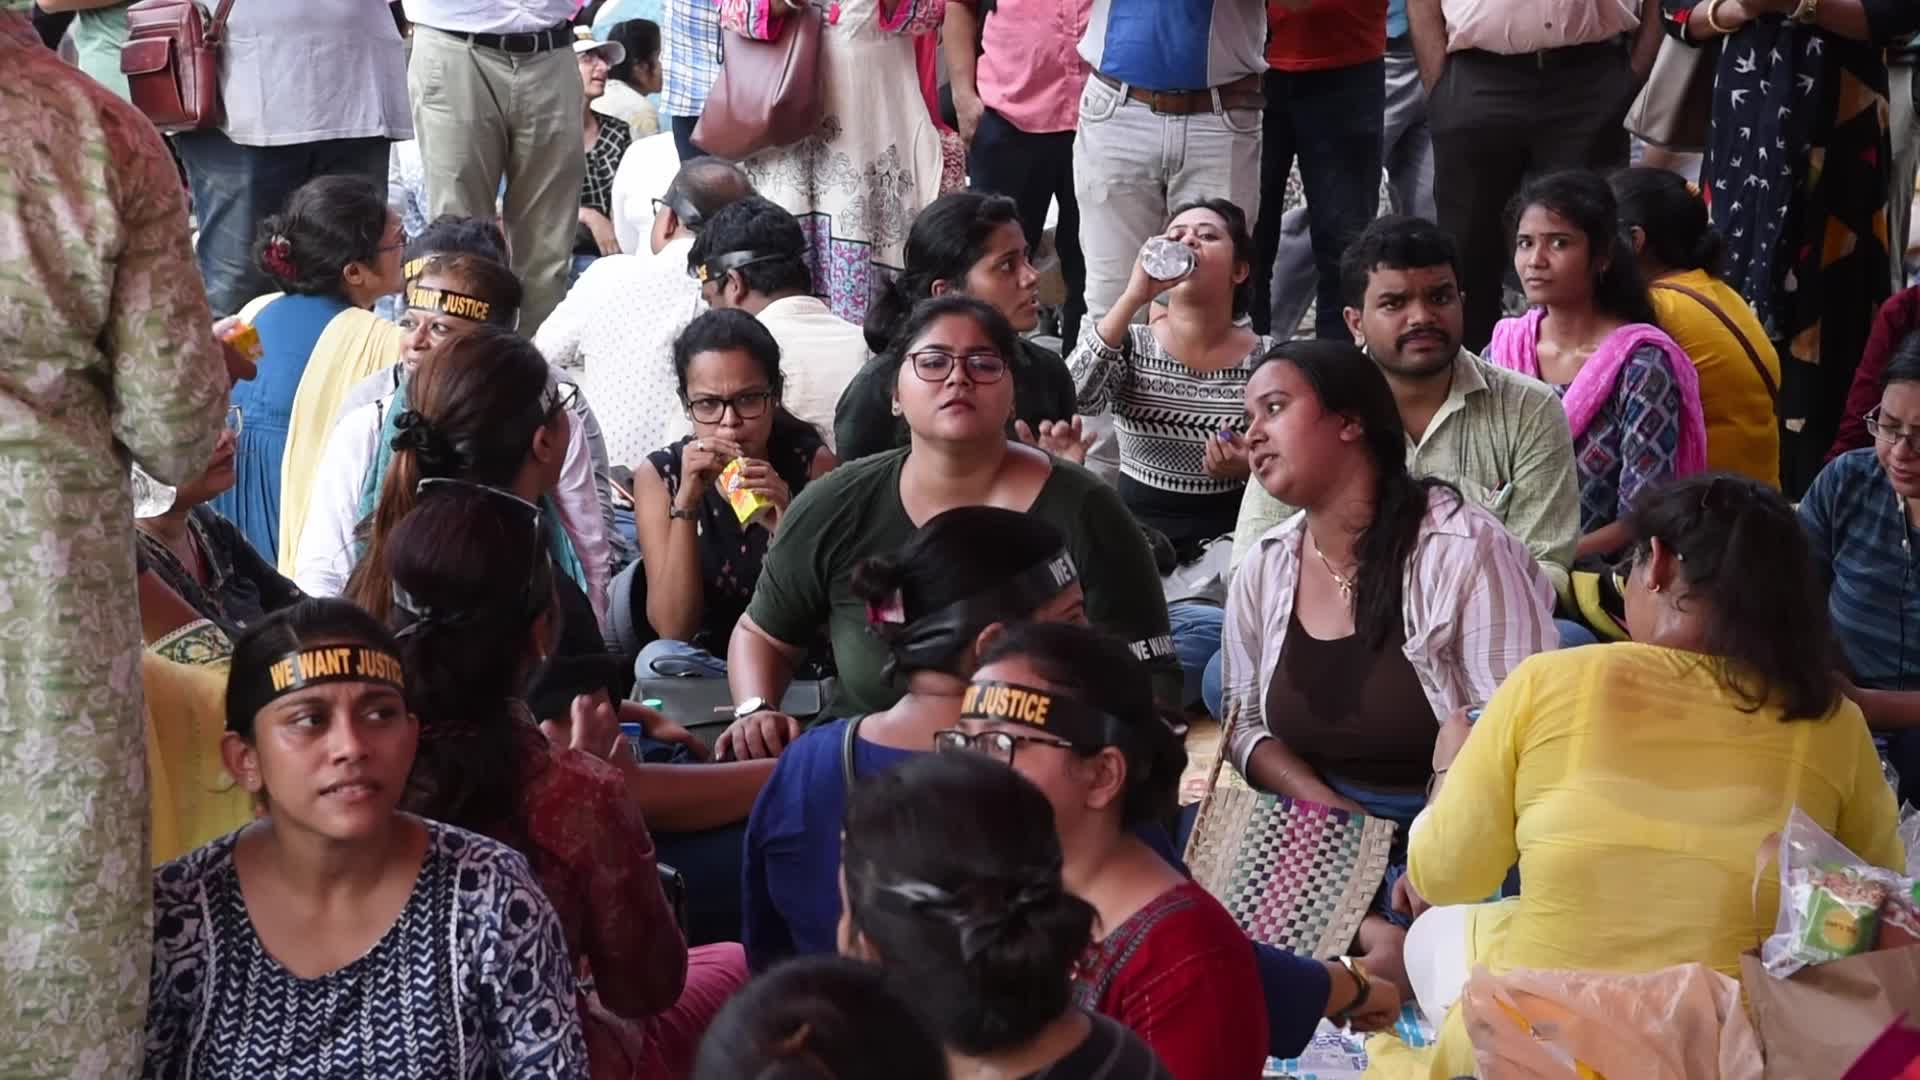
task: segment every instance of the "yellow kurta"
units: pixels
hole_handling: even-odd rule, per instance
[[[1776,709],[1748,712],[1715,681],[1711,662],[1697,654],[1629,642],[1541,654],[1520,665],[1497,692],[1435,799],[1410,834],[1408,875],[1421,894],[1436,905],[1475,903],[1494,893],[1517,859],[1524,895],[1484,909],[1471,931],[1470,955],[1496,972],[1519,968],[1639,973],[1696,961],[1738,978],[1738,957],[1770,934],[1778,905],[1778,884],[1769,873],[1754,896],[1756,852],[1796,806],[1867,861],[1894,869],[1904,866],[1893,799],[1859,708],[1847,701],[1823,720],[1782,723]],[[1473,1073],[1471,1048],[1457,1007],[1444,1023],[1433,1060],[1384,1047],[1368,1076],[1457,1076]]]
[[[149,650],[141,658],[147,697],[146,744],[152,814],[152,863],[156,867],[253,820],[252,797],[227,774],[219,754],[225,726],[224,703],[228,671],[225,661],[209,666],[180,664]]]
[[[1707,307],[1683,293],[1657,287],[1648,290],[1661,328],[1685,350],[1697,370],[1707,435],[1708,468],[1744,475],[1773,487],[1779,487],[1779,433],[1773,402],[1759,373],[1739,339]],[[1781,365],[1775,349],[1748,303],[1732,288],[1701,270],[1668,275],[1659,279],[1704,294],[1732,319],[1767,369],[1775,387],[1781,384]]]

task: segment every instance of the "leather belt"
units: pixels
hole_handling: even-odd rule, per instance
[[[1190,115],[1234,109],[1265,108],[1265,100],[1261,75],[1255,74],[1208,89],[1192,90],[1155,91],[1128,85],[1096,70],[1092,75],[1103,84],[1124,93],[1128,100],[1144,104],[1157,114],[1174,115]]]
[[[569,45],[574,38],[569,24],[563,23],[554,27],[538,31],[500,34],[494,33],[472,33],[433,27],[441,32],[467,41],[471,44],[512,54],[537,54]]]

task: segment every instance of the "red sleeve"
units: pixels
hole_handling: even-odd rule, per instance
[[[1875,316],[1867,343],[1853,377],[1841,418],[1836,439],[1827,456],[1828,462],[1843,452],[1872,445],[1862,417],[1879,403],[1882,391],[1881,380],[1893,351],[1905,336],[1920,326],[1920,286],[1896,293],[1883,304]]]
[[[569,873],[581,889],[584,906],[581,940],[573,945],[589,962],[598,998],[611,1012],[630,1019],[651,1016],[672,1007],[679,998],[686,979],[687,947],[659,882],[654,845],[639,810],[619,773],[608,764],[571,749],[555,756],[555,765],[567,774],[541,786],[542,798],[534,814],[540,846],[566,863]]]
[[[1228,914],[1211,899],[1170,918],[1155,928],[1109,989],[1100,1010],[1126,1026],[1146,1042],[1177,1080],[1248,1080],[1262,1076],[1268,1053],[1268,1021],[1252,948]]]

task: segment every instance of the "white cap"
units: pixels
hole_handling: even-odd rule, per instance
[[[581,26],[575,28],[575,39],[573,43],[573,49],[577,55],[592,52],[601,52],[609,66],[620,65],[626,58],[625,46],[616,41],[600,41],[593,39],[591,27]]]

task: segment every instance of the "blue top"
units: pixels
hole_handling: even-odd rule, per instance
[[[1390,39],[1406,36],[1409,32],[1409,24],[1406,12],[1406,0],[1390,0],[1388,10],[1387,35]]]
[[[339,297],[287,294],[265,305],[251,322],[260,339],[262,353],[255,378],[235,384],[229,402],[242,410],[242,430],[236,446],[236,482],[231,489],[212,500],[211,505],[240,529],[251,546],[270,564],[277,564],[282,464],[294,399],[317,341],[332,320],[351,306]]]
[[[1130,85],[1158,91],[1203,90],[1266,71],[1267,18],[1264,0],[1094,0],[1090,20],[1078,51],[1097,72]]]
[[[1874,690],[1910,690],[1920,688],[1920,592],[1920,564],[1915,563],[1913,530],[1907,520],[1903,502],[1895,493],[1872,447],[1840,454],[1819,473],[1797,509],[1809,539],[1815,564],[1828,570],[1831,583],[1827,607],[1856,684]]]

